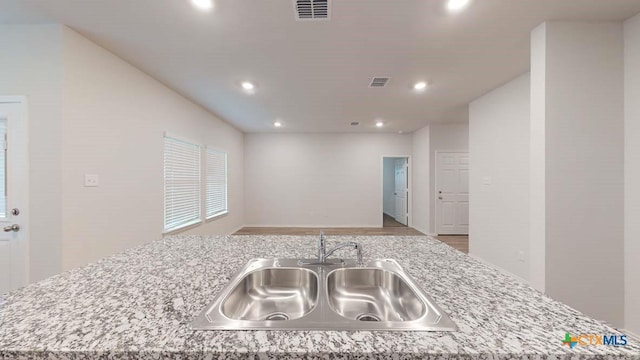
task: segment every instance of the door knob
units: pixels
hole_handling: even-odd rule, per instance
[[[20,226],[17,224],[12,224],[14,225],[7,226],[3,228],[4,232],[18,232],[20,230]]]

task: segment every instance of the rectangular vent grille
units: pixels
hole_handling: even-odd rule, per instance
[[[351,121],[350,126],[359,126],[360,123],[358,122],[352,122]]]
[[[390,78],[388,77],[374,77],[371,82],[370,85],[370,87],[374,88],[378,88],[385,87],[387,84]]]
[[[329,20],[330,16],[330,0],[293,0],[294,5],[296,13],[296,20]]]

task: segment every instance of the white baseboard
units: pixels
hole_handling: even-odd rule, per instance
[[[244,225],[242,225],[238,227],[234,230],[227,235],[232,235],[243,228],[247,226]]]
[[[519,276],[514,274],[511,272],[492,263],[474,254],[470,253],[468,255],[478,261],[496,270],[521,282],[525,284],[530,285],[530,282],[523,278]]]

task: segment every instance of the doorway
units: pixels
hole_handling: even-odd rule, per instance
[[[383,157],[383,167],[382,171],[383,175],[383,195],[382,223],[383,227],[406,227],[410,225],[410,194],[409,157]]]
[[[0,259],[0,295],[26,285],[28,281],[28,226],[27,222],[28,216],[27,206],[28,200],[28,161],[27,122],[26,101],[24,97],[0,97],[0,229]]]
[[[469,229],[469,154],[465,151],[436,151],[435,178],[435,202],[437,234],[442,235],[468,235]]]

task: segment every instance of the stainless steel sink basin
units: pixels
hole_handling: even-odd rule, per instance
[[[318,299],[318,278],[315,273],[307,269],[299,268],[266,268],[249,273],[239,282],[222,303],[221,310],[222,314],[233,320],[249,320],[253,321],[266,320],[290,320],[300,318],[307,314],[316,306]]]
[[[365,269],[355,268],[333,270],[327,277],[327,293],[330,308],[345,318],[362,321],[411,321],[416,320],[423,316],[427,310],[426,306],[407,283],[397,274],[386,270],[371,268]]]
[[[255,330],[260,329],[283,330],[374,330],[397,331],[457,331],[455,324],[411,278],[396,261],[390,259],[368,260],[360,267],[352,260],[320,264],[312,260],[290,259],[254,259],[247,264],[196,318],[191,324],[193,330]]]

